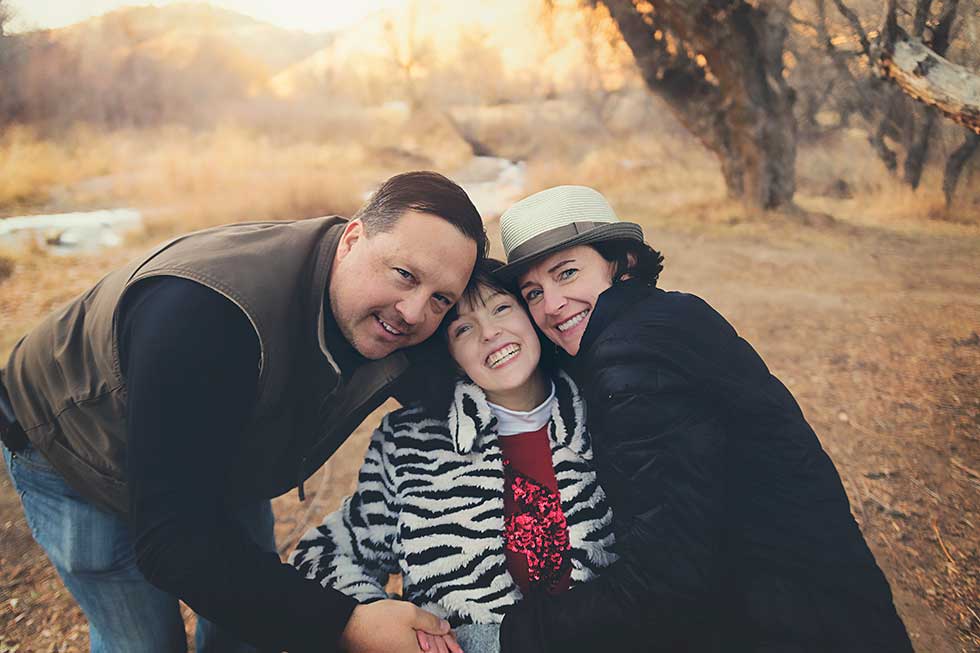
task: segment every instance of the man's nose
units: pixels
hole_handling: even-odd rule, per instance
[[[404,323],[409,326],[414,326],[424,319],[426,307],[427,299],[419,293],[413,293],[396,303],[395,307]]]

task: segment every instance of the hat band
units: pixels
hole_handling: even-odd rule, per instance
[[[579,235],[593,230],[601,226],[615,223],[590,221],[582,221],[568,224],[548,230],[529,239],[512,249],[508,256],[508,261],[515,261],[556,246]]]

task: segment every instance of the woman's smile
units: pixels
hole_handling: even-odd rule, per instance
[[[522,295],[534,320],[550,340],[574,357],[578,352],[582,337],[587,327],[599,295],[612,285],[613,264],[606,260],[591,246],[575,246],[546,257],[522,274],[519,281]]]

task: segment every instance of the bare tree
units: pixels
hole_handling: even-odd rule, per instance
[[[922,29],[919,25],[919,13],[928,16],[931,0],[918,0],[914,32],[910,35],[898,26],[896,0],[887,0],[888,9],[880,41],[874,49],[873,57],[878,70],[883,77],[892,79],[903,92],[926,105],[934,107],[947,117],[980,135],[980,74],[946,60],[943,56],[949,47],[952,24],[957,12],[958,0],[946,0],[933,30],[933,36],[928,44],[922,40]]]
[[[870,142],[887,167],[914,188],[919,185],[930,150],[936,141],[942,114],[976,133],[980,127],[980,82],[976,73],[944,59],[953,41],[959,0],[917,0],[899,25],[895,0],[885,0],[888,19],[881,29],[868,28],[844,0],[593,0],[607,6],[633,54],[647,87],[665,99],[685,126],[719,157],[729,193],[751,205],[769,208],[791,203],[795,187],[795,157],[798,126],[792,110],[798,89],[802,98],[799,115],[809,133],[818,133],[817,112],[832,105],[839,115],[837,126],[847,125],[853,112],[861,116],[869,128]],[[948,198],[976,145],[970,137],[947,160],[944,186]],[[805,59],[806,67],[795,76],[799,89],[789,87],[787,62],[795,66]],[[789,25],[809,39],[809,45],[800,48],[800,39],[787,37]],[[816,13],[815,19],[799,16],[800,9]],[[868,0],[849,0],[867,10]],[[832,24],[828,11],[836,12],[837,24]]]
[[[20,95],[18,85],[17,72],[15,68],[15,57],[13,39],[7,32],[7,27],[13,17],[13,12],[7,0],[0,0],[0,126],[14,119],[18,110]]]
[[[406,98],[413,113],[422,106],[423,94],[419,79],[432,56],[432,48],[430,43],[419,35],[417,25],[418,4],[414,1],[408,6],[406,21],[397,23],[392,20],[387,20],[384,25],[385,35],[391,62],[400,77]]]
[[[13,12],[7,0],[0,0],[0,38],[6,37],[6,27],[7,25],[13,17]]]
[[[918,188],[929,152],[936,139],[937,119],[942,115],[965,127],[969,132],[962,145],[950,155],[944,170],[943,190],[948,204],[964,166],[977,148],[973,136],[980,133],[980,75],[945,58],[952,43],[959,0],[947,0],[936,6],[932,0],[916,0],[913,8],[900,19],[896,0],[885,0],[885,19],[879,30],[868,29],[855,11],[842,0],[833,0],[834,6],[849,28],[860,48],[854,53],[836,48],[829,34],[823,0],[816,0],[819,37],[840,71],[863,96],[860,112],[871,127],[870,141],[888,169],[898,174],[898,154],[887,143],[886,138],[901,146],[905,154],[900,177],[912,188]],[[894,83],[883,88],[879,79],[889,80]],[[863,62],[848,55],[859,54]]]
[[[647,87],[664,99],[685,126],[710,150],[718,156],[729,194],[749,205],[766,209],[790,205],[794,196],[797,126],[793,110],[795,94],[784,78],[783,57],[787,31],[781,15],[761,3],[744,0],[658,0],[655,4],[641,0],[600,0],[608,9],[633,54]]]
[[[582,7],[575,18],[577,37],[582,47],[582,62],[576,82],[577,92],[584,106],[597,126],[605,133],[610,133],[610,120],[623,94],[624,89],[635,77],[635,67],[626,62],[629,56],[624,43],[606,7],[598,4],[592,7]]]

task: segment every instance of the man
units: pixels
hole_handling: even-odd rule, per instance
[[[102,279],[91,290],[51,315],[16,345],[1,378],[13,413],[0,419],[6,460],[34,534],[89,619],[92,651],[183,651],[186,646],[176,598],[183,600],[201,616],[197,650],[238,650],[228,634],[265,649],[298,651],[359,650],[415,650],[415,629],[445,635],[449,625],[407,604],[385,601],[365,606],[303,578],[276,556],[269,499],[301,483],[327,459],[369,412],[404,384],[412,367],[405,349],[426,341],[463,291],[473,267],[487,249],[481,217],[462,189],[435,172],[414,172],[388,179],[350,222],[338,217],[223,226],[183,236]]]

